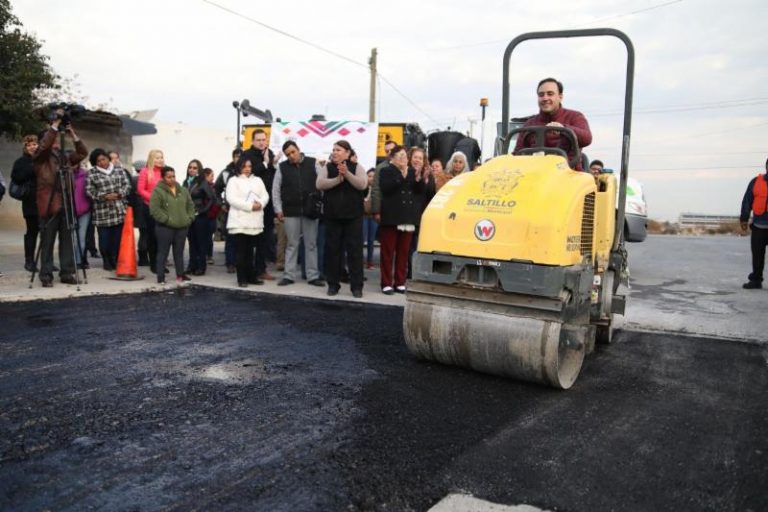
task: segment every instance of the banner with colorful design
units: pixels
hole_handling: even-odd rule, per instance
[[[305,121],[303,122],[275,122],[271,124],[270,147],[276,154],[281,150],[283,144],[289,140],[294,140],[303,154],[322,160],[328,160],[334,143],[339,140],[347,140],[358,155],[358,162],[366,169],[375,167],[378,136],[378,124],[374,123],[354,121]]]

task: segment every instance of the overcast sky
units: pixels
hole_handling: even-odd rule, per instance
[[[118,113],[158,108],[157,119],[235,131],[233,100],[249,99],[252,104],[286,120],[304,120],[319,112],[331,119],[368,120],[369,84],[367,62],[371,48],[377,47],[380,74],[377,120],[384,122],[417,121],[425,131],[449,127],[469,131],[469,118],[480,119],[479,98],[488,97],[486,152],[501,112],[502,55],[508,42],[520,33],[543,30],[604,27],[620,29],[632,39],[637,54],[630,173],[644,184],[651,218],[675,220],[680,212],[737,214],[747,181],[763,169],[768,153],[768,29],[768,3],[763,0],[687,0],[479,1],[367,2],[334,0],[252,1],[222,0],[152,1],[70,0],[63,2],[16,0],[11,6],[26,28],[44,41],[43,49],[56,73],[76,80],[89,105],[105,103]],[[565,83],[564,105],[584,112],[595,137],[586,154],[618,169],[625,65],[623,45],[614,38],[533,42],[520,44],[511,61],[511,112],[514,117],[536,113],[535,83],[541,78],[554,75]],[[473,132],[479,138],[479,122]]]

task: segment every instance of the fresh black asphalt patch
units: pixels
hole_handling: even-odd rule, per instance
[[[553,510],[665,510],[768,511],[768,356],[766,346],[632,332],[621,332],[615,343],[592,354],[573,390],[558,391],[412,359],[402,342],[401,308],[219,291],[194,287],[154,294],[96,297],[0,305],[0,510],[254,510],[285,511],[426,510],[450,492],[462,492],[502,504],[526,503]]]

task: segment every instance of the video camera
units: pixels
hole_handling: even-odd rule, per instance
[[[64,129],[71,124],[72,120],[80,117],[86,110],[86,109],[83,105],[63,102],[54,102],[47,105],[49,109],[48,121],[51,122],[57,119],[61,119],[61,129]],[[60,114],[56,111],[60,109],[63,110],[64,114]]]

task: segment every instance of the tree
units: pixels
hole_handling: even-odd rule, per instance
[[[47,89],[56,89],[58,77],[48,64],[49,57],[40,53],[41,45],[34,37],[22,31],[22,23],[12,14],[9,0],[0,0],[0,134],[15,140],[28,133],[36,133],[43,125],[37,110],[43,105],[39,91]]]

